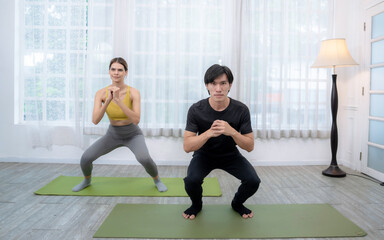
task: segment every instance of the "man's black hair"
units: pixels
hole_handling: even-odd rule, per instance
[[[226,74],[227,77],[230,85],[233,81],[233,75],[231,71],[228,67],[219,65],[220,64],[215,64],[208,68],[205,74],[204,79],[205,84],[208,84],[214,82],[215,79],[223,74]]]

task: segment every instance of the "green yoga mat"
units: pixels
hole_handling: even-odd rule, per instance
[[[72,192],[72,188],[78,184],[83,180],[83,177],[59,176],[45,186],[33,193],[40,195],[64,195],[87,196],[153,196],[166,197],[170,196],[175,197],[186,197],[188,196],[184,189],[184,183],[182,178],[161,178],[162,182],[167,186],[168,191],[164,192],[159,192],[155,186],[152,178],[136,177],[92,177],[92,185],[79,192]],[[217,197],[222,195],[220,187],[217,178],[205,178],[203,185],[203,196],[208,196]]]
[[[304,238],[308,237],[312,238],[321,237],[359,237],[367,235],[364,231],[342,215],[330,205],[324,204],[260,205],[246,205],[254,211],[254,217],[250,219],[242,219],[239,214],[233,211],[230,205],[204,205],[202,210],[195,220],[187,220],[182,217],[182,212],[190,205],[140,204],[117,204],[109,215],[94,235],[95,238],[207,238],[205,239],[214,238],[218,239],[229,238],[246,238],[250,239],[255,238]]]

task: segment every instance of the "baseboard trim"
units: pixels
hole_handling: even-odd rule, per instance
[[[315,165],[329,165],[329,160],[321,160],[299,161],[291,161],[287,160],[283,161],[258,160],[257,160],[251,160],[250,163],[254,166],[292,166]],[[4,157],[0,158],[0,162],[7,162],[30,163],[49,163],[72,164],[79,164],[79,159],[59,159],[37,158],[30,158]],[[96,161],[95,160],[94,164],[99,164],[122,165],[141,165],[135,160],[122,160],[104,159],[100,159]],[[154,160],[158,166],[189,166],[190,160],[173,161],[165,160]]]

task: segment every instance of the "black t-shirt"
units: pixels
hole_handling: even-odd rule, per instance
[[[199,134],[203,133],[209,129],[215,120],[223,120],[227,122],[236,130],[242,134],[247,134],[252,132],[249,109],[246,105],[236,100],[230,98],[229,106],[224,111],[217,111],[212,108],[209,103],[209,98],[199,101],[191,106],[188,112],[187,118],[187,122],[185,130]],[[211,155],[226,155],[238,152],[235,142],[231,136],[220,135],[220,136],[211,138],[198,150],[195,152],[200,152]]]

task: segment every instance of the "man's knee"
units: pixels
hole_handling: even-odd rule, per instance
[[[258,189],[261,182],[261,180],[256,176],[249,178],[245,181],[248,186],[252,188],[257,190]]]
[[[203,182],[203,179],[200,178],[196,176],[188,176],[184,178],[184,180],[185,186],[189,186],[192,187],[197,186],[201,186]]]

